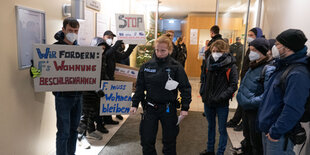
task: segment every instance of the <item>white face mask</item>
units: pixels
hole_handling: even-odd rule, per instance
[[[111,46],[113,41],[112,39],[107,39],[106,42],[109,46]]]
[[[250,52],[249,57],[250,61],[254,61],[259,59],[260,57],[260,56],[257,52],[251,51]]]
[[[165,86],[165,89],[171,91],[171,90],[175,90],[177,87],[179,83],[171,78],[169,74],[168,75],[168,79]]]
[[[275,58],[280,58],[280,54],[278,49],[275,44],[272,48],[272,57]]]
[[[66,36],[67,40],[68,40],[72,43],[77,40],[78,36],[76,33],[67,33]]]
[[[248,37],[247,40],[248,43],[253,42],[251,41],[256,40],[254,38],[250,37]]]
[[[224,54],[222,53],[216,52],[212,52],[212,56],[216,63],[217,60],[218,62],[218,59]]]

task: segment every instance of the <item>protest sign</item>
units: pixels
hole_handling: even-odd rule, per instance
[[[131,96],[132,92],[132,82],[111,81],[102,81],[102,90],[104,91],[105,95],[105,96],[101,98],[100,111],[100,115],[109,115],[122,114],[120,115],[129,114],[132,98]]]
[[[117,39],[119,40],[123,40],[125,44],[145,44],[146,40],[145,33],[144,16],[143,15],[123,14],[116,14],[116,23]]]
[[[101,61],[102,53],[102,49],[98,47],[76,46],[62,45],[48,45],[38,44],[34,46],[33,58],[34,60],[34,66],[41,71],[41,76],[34,78],[34,84],[36,92],[49,91],[87,91],[98,90],[100,87]]]

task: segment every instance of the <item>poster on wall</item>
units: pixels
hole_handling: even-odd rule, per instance
[[[116,31],[117,39],[119,40],[123,40],[125,44],[145,44],[146,41],[145,32],[144,15],[126,14],[116,14],[115,22],[116,24]]]
[[[102,88],[101,88],[105,94],[105,96],[101,98],[100,111],[100,115],[128,115],[131,107],[132,96],[131,98],[132,92],[132,87],[133,83],[131,82],[111,81],[102,81]]]
[[[96,36],[99,37],[103,37],[103,35],[106,30],[110,30],[110,20],[109,16],[106,16],[102,13],[96,13]]]
[[[93,11],[89,9],[85,9],[85,20],[81,21],[79,21],[80,26],[79,30],[78,39],[78,44],[84,46],[89,46],[91,42],[91,41],[94,37],[94,31],[95,33],[94,26],[94,13]]]
[[[89,91],[96,90],[100,89],[101,60],[102,53],[102,49],[99,47],[80,46],[58,45],[51,45],[35,44],[33,49],[34,67],[41,71],[41,76],[34,78],[34,86],[36,92],[51,91]]]
[[[15,6],[17,27],[17,35],[18,51],[18,55],[19,69],[23,69],[28,68],[31,66],[31,61],[33,58],[32,45],[35,44],[45,44],[46,42],[45,25],[45,13],[42,11],[37,10],[24,7],[20,6]]]
[[[190,45],[197,45],[198,39],[198,29],[191,29],[190,32]]]

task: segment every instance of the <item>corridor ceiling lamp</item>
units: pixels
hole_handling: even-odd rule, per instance
[[[173,24],[174,22],[173,18],[172,20],[171,18],[169,21],[170,24]]]
[[[71,0],[71,16],[76,19],[83,20],[85,20],[85,1],[83,0]]]

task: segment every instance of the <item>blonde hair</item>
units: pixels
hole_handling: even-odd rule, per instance
[[[173,45],[171,39],[165,35],[163,35],[158,38],[157,39],[155,42],[155,46],[160,43],[164,43],[168,45],[168,50],[170,55],[171,54],[173,50]]]
[[[210,49],[212,53],[213,48],[215,47],[221,52],[223,52],[228,53],[229,51],[229,44],[222,40],[219,40],[215,41],[215,42],[211,44]]]

